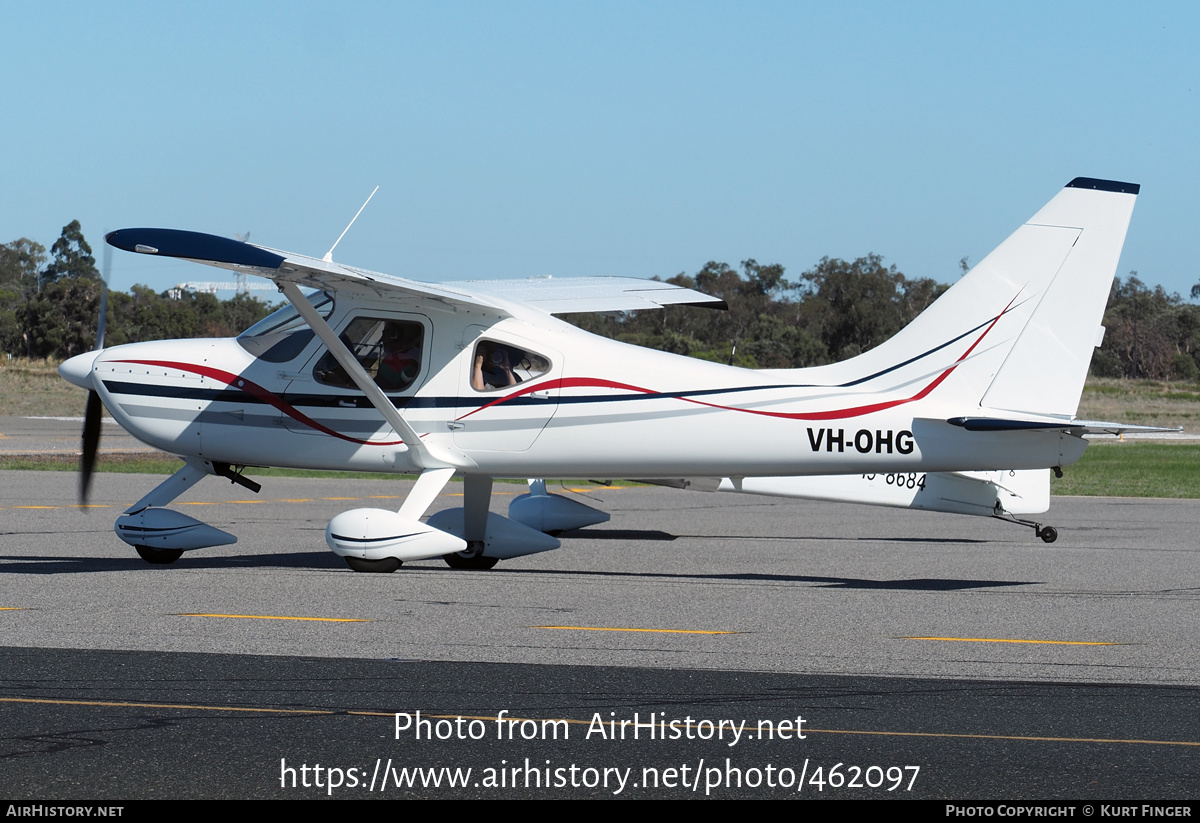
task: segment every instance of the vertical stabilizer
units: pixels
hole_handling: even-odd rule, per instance
[[[976,414],[980,408],[1072,418],[1076,410],[1094,347],[1099,342],[1102,318],[1139,186],[1131,184],[1077,177],[896,336],[856,358],[809,371],[832,384],[909,401],[928,398],[925,413],[930,416]]]
[[[1094,348],[1103,336],[1101,323],[1139,186],[1132,184],[1078,177],[1026,224],[1079,233],[1057,272],[1048,282],[1032,283],[1026,297],[1033,304],[1032,313],[980,402],[984,408],[1072,417],[1076,412]]]

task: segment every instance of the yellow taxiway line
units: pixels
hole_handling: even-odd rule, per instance
[[[372,622],[368,619],[290,616],[247,615],[203,613],[181,613],[173,616],[204,617],[244,619],[282,620],[299,621],[330,622],[349,623]]]

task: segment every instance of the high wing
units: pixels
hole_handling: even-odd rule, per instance
[[[693,290],[663,282],[624,277],[586,277],[563,279],[548,277],[532,277],[527,279],[495,281],[460,281],[441,284],[446,287],[475,294],[484,294],[534,307],[553,315],[592,312],[619,312],[661,308],[668,305],[688,305],[727,310],[725,301]]]
[[[721,299],[662,282],[623,277],[600,277],[557,279],[547,277],[499,281],[468,281],[434,284],[401,278],[200,232],[152,228],[134,228],[115,231],[105,237],[109,244],[135,253],[178,258],[268,278],[278,284],[291,283],[332,292],[347,290],[386,297],[432,300],[456,308],[468,308],[501,317],[512,316],[516,305],[524,305],[551,314],[643,310],[678,304],[728,308]]]

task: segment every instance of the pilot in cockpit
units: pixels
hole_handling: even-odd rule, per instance
[[[398,391],[407,388],[416,378],[420,371],[421,346],[423,329],[419,324],[390,322],[385,325],[381,341],[383,352],[375,379],[376,384],[385,391]]]

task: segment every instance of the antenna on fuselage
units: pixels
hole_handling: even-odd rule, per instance
[[[332,262],[332,255],[335,248],[353,224],[357,218],[362,212],[378,190],[378,184],[361,207],[327,253],[321,258],[325,262]]]

